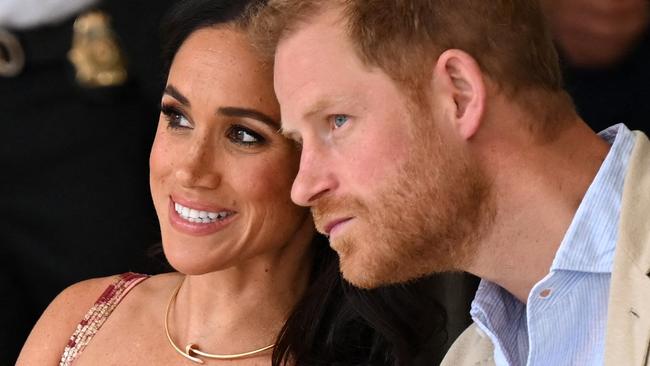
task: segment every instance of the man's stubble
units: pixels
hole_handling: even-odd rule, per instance
[[[376,186],[372,199],[363,201],[357,197],[323,197],[311,208],[317,225],[333,213],[344,213],[355,217],[355,221],[348,231],[336,238],[330,245],[339,253],[343,277],[357,287],[370,288],[412,280],[438,272],[465,270],[472,262],[480,242],[493,221],[495,209],[490,184],[474,159],[465,151],[447,144],[429,113],[412,111],[409,124],[412,129],[408,158],[394,170],[394,174]]]

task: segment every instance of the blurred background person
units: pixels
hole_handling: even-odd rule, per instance
[[[3,251],[0,261],[0,365],[13,364],[29,330],[50,301],[65,287],[82,279],[129,271],[157,273],[163,266],[148,255],[148,250],[160,240],[148,186],[147,158],[154,132],[162,81],[157,23],[171,1],[81,0],[0,0],[0,121],[2,128],[0,147],[0,241]]]
[[[650,131],[650,33],[649,29],[650,17],[650,2],[646,0],[541,0],[547,18],[564,64],[564,73],[566,88],[573,98],[579,113],[597,133],[616,123],[624,123],[631,129],[643,130],[647,135]]]

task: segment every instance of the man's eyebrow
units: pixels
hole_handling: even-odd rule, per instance
[[[341,96],[334,97],[325,95],[319,98],[310,105],[302,115],[301,120],[308,121],[336,105],[341,104],[345,105],[344,102],[348,101],[348,98]],[[302,139],[300,133],[286,121],[283,121],[280,133],[287,138],[300,142]]]
[[[323,98],[324,99],[320,99],[311,105],[304,114],[303,117],[305,119],[309,119],[320,113],[324,110],[328,108],[333,104],[334,104],[332,100]]]
[[[181,103],[189,107],[190,103],[187,97],[186,97],[177,89],[173,86],[174,85],[168,84],[164,90],[164,94],[167,94],[178,100]]]
[[[280,123],[274,119],[267,115],[262,112],[258,111],[254,109],[239,107],[234,107],[229,106],[225,107],[219,107],[216,113],[229,117],[234,117],[249,118],[257,120],[268,125],[274,129],[274,130],[279,131],[281,127]]]
[[[283,124],[284,125],[280,128],[279,133],[286,138],[297,142],[301,142],[302,139],[300,134],[296,130],[284,128],[287,127]]]
[[[345,114],[353,105],[354,95],[351,95],[347,93],[336,93],[334,94],[325,94],[320,96],[311,103],[308,108],[305,108],[306,112],[302,116],[303,119],[308,120],[313,118],[325,111],[332,113],[340,113]]]

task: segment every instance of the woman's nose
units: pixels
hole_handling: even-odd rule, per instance
[[[193,143],[185,156],[181,158],[181,162],[177,166],[175,177],[180,184],[187,188],[198,188],[213,189],[218,187],[221,179],[221,175],[217,165],[216,152],[213,146],[204,141],[202,142]]]

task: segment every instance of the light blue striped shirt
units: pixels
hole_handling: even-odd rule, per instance
[[[624,180],[630,155],[634,144],[634,134],[625,126],[619,123],[598,134],[612,145],[594,180],[589,187],[557,252],[548,275],[537,283],[530,292],[527,304],[523,304],[508,292],[494,283],[482,281],[472,304],[471,315],[477,324],[490,338],[495,347],[494,359],[497,365],[527,366],[603,365],[608,298],[612,266],[618,233],[618,227]]]

